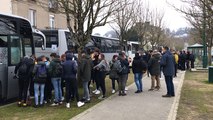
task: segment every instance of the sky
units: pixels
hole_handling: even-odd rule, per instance
[[[187,22],[182,14],[174,10],[175,9],[171,7],[168,3],[173,4],[178,7],[182,6],[181,2],[179,1],[181,0],[142,0],[145,1],[147,3],[149,3],[149,7],[150,5],[151,9],[153,9],[157,8],[157,9],[165,12],[164,18],[165,26],[165,27],[170,29],[171,30],[177,30],[179,28],[184,27],[188,27],[190,26],[188,22]],[[104,31],[108,31],[112,30],[111,26],[110,25],[106,25],[103,27],[99,27],[94,29],[93,33],[100,33],[102,35],[106,32]]]

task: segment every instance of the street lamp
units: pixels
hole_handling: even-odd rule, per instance
[[[206,37],[206,8],[205,3],[206,5],[205,1],[206,0],[204,0],[203,13],[203,31],[202,35],[203,43],[203,68],[207,68],[207,52]]]

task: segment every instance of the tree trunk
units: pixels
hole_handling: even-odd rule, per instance
[[[81,76],[80,73],[80,68],[81,60],[82,58],[81,53],[83,49],[83,48],[81,45],[78,49],[78,67],[77,74],[78,86],[82,88],[83,86],[82,80],[80,76]]]
[[[211,46],[208,46],[208,64],[209,66],[213,63],[212,62],[211,49]]]

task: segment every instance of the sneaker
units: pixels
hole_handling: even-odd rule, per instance
[[[45,99],[44,104],[47,104],[47,101]]]
[[[54,103],[49,106],[58,106],[60,104],[56,103]]]
[[[129,88],[125,87],[125,91],[128,91],[128,89]]]
[[[98,90],[94,93],[97,95],[100,94],[100,90]]]
[[[90,99],[88,99],[83,102],[85,103],[90,103]]]
[[[138,90],[134,93],[140,93],[142,91]]]
[[[152,88],[147,91],[153,91],[155,89]]]
[[[23,103],[22,105],[23,107],[27,107],[27,103]]]
[[[62,105],[63,104],[62,100],[60,103],[59,101],[59,105]]]
[[[102,95],[97,98],[100,100],[102,100],[106,98],[106,97]]]
[[[37,108],[39,107],[39,105],[35,105],[32,107]]]
[[[17,104],[19,107],[21,106],[22,102],[19,101]]]
[[[70,103],[66,103],[66,108],[70,108]]]
[[[116,93],[115,92],[114,88],[112,91],[112,94]]]
[[[84,105],[85,103],[80,101],[78,103],[77,101],[77,106],[80,107]]]
[[[96,90],[92,91],[92,93],[96,93],[97,92],[97,88]]]

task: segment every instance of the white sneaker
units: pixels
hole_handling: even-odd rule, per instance
[[[66,99],[63,97],[62,96],[61,101],[64,101]]]
[[[66,103],[66,107],[69,108],[70,108],[70,103]]]
[[[92,93],[96,93],[97,92],[97,88],[96,90],[92,91]]]
[[[49,106],[58,106],[60,104],[56,103],[54,103]]]
[[[100,90],[98,90],[94,93],[97,95],[100,94]]]
[[[129,88],[125,87],[125,91],[128,91],[128,89]]]
[[[77,101],[77,106],[80,107],[84,105],[85,103],[80,101],[78,103]]]
[[[116,93],[115,92],[114,88],[112,91],[112,94]]]
[[[106,97],[102,95],[97,98],[100,100],[102,100],[106,98]]]

